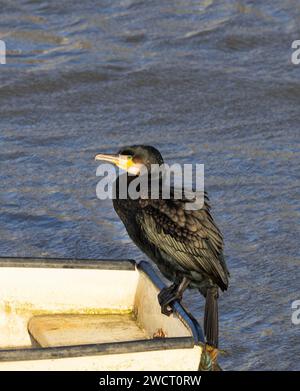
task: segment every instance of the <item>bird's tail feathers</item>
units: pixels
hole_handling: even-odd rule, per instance
[[[219,322],[218,321],[218,287],[212,287],[207,290],[205,307],[204,320],[204,331],[206,338],[207,344],[216,348],[218,347]]]

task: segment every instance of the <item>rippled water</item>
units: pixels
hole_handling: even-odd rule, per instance
[[[299,244],[299,191],[300,141],[299,133],[300,66],[291,65],[291,41],[300,38],[300,3],[295,0],[238,1],[190,0],[32,1],[1,1],[0,37],[7,45],[7,65],[0,65],[0,165],[1,169],[0,218],[0,256],[23,256],[115,258],[131,257],[141,261],[144,257],[129,240],[109,201],[98,201],[95,194],[96,183],[94,155],[99,152],[117,151],[123,144],[148,143],[159,148],[168,162],[205,163],[206,185],[212,202],[214,214],[225,236],[227,262],[232,274],[230,290],[220,299],[220,320],[221,346],[228,354],[220,360],[224,369],[294,369],[300,369],[300,327],[291,324],[291,301],[300,299]],[[202,320],[203,299],[196,294],[188,293],[185,304]]]

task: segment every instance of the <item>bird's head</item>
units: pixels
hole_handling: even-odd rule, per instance
[[[143,168],[150,172],[153,165],[157,165],[161,166],[164,162],[162,157],[159,151],[155,148],[151,146],[143,145],[134,145],[121,148],[117,154],[99,154],[95,156],[95,160],[105,161],[113,164],[124,170],[128,173],[135,176],[139,176],[141,173]]]

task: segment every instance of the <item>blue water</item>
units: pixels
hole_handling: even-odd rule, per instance
[[[145,258],[129,240],[109,201],[101,201],[96,198],[96,165],[92,157],[99,152],[116,152],[121,146],[133,143],[147,143],[159,148],[168,163],[205,163],[205,185],[210,195],[214,215],[224,234],[226,259],[232,275],[230,288],[220,299],[220,345],[228,354],[220,359],[223,369],[272,370],[300,370],[300,327],[291,323],[291,302],[300,298],[299,203],[300,131],[299,127],[300,67],[291,63],[291,42],[300,38],[300,3],[292,0],[240,1],[145,0],[103,1],[33,1],[1,1],[0,38],[7,44],[7,65],[0,65],[0,256],[19,256],[101,258]],[[188,292],[184,304],[202,321],[203,297]]]

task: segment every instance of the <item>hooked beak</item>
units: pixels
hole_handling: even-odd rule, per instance
[[[95,156],[95,160],[104,161],[112,163],[118,166],[119,166],[121,158],[120,160],[120,156],[122,155],[112,154],[98,154]]]
[[[94,157],[96,161],[103,161],[111,163],[133,175],[138,175],[140,172],[140,164],[135,164],[133,161],[131,156],[114,154],[98,154]]]

